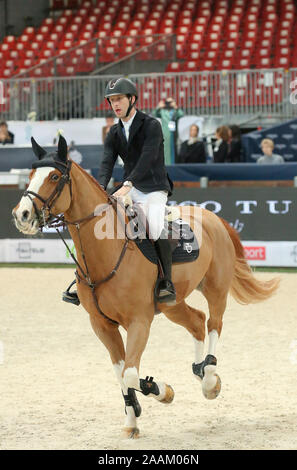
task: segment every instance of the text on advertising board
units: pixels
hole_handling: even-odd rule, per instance
[[[266,258],[266,247],[264,246],[248,246],[250,247],[245,246],[244,248],[246,260],[265,260]]]

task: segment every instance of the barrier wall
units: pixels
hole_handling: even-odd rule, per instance
[[[173,181],[199,181],[200,177],[207,176],[210,180],[223,181],[230,181],[235,180],[242,181],[251,180],[255,181],[274,180],[293,180],[296,175],[297,177],[297,163],[286,163],[282,164],[274,165],[259,165],[252,163],[239,163],[233,164],[229,163],[217,164],[179,164],[168,166],[167,168],[169,175]],[[115,167],[113,174],[116,181],[121,181],[123,176],[123,167]],[[92,171],[94,176],[96,176],[97,172],[94,168]]]
[[[32,164],[36,159],[32,151],[31,145],[26,147],[20,146],[11,146],[5,145],[4,147],[0,145],[0,172],[10,171],[11,168],[18,169],[31,168]],[[99,167],[103,153],[103,145],[79,145],[81,146],[75,146],[76,151],[80,154],[76,154],[74,160],[86,169],[94,168],[95,169]],[[53,145],[43,147],[49,152],[53,152],[58,148]]]
[[[297,188],[275,188],[225,188],[177,188],[168,204],[193,205],[198,204],[202,207],[212,211],[229,222],[239,233],[244,245],[247,258],[252,266],[278,266],[297,267]],[[0,192],[0,262],[41,262],[72,263],[70,256],[57,234],[53,231],[40,234],[37,238],[26,238],[21,233],[17,231],[12,222],[11,211],[20,199],[22,191],[3,189]],[[65,231],[65,237],[69,240],[69,235]],[[70,247],[73,248],[73,244],[70,240]]]
[[[200,177],[206,176],[211,180],[223,181],[232,180],[293,180],[297,173],[297,162],[288,162],[278,165],[258,165],[254,163],[239,163],[233,164],[229,163],[219,164],[177,164],[168,167],[168,172],[172,180],[177,181],[199,181]],[[0,148],[0,172],[8,172],[11,168],[18,169],[31,168],[32,164],[36,159],[32,152],[31,146],[26,147],[6,146]],[[93,176],[97,179],[98,171],[103,155],[103,145],[81,145],[75,147],[76,153],[70,156],[85,169],[91,169]],[[114,169],[113,176],[117,181],[121,181],[123,174],[123,168],[117,165]],[[57,150],[55,146],[46,146],[44,147],[48,152]]]

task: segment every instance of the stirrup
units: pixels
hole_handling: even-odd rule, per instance
[[[78,306],[80,305],[80,301],[79,299],[76,291],[70,292],[70,288],[76,283],[76,280],[74,280],[69,286],[66,291],[63,292],[62,296],[62,300],[68,303],[71,303]]]
[[[167,303],[171,306],[176,305],[176,294],[175,289],[173,284],[171,280],[158,279],[155,291],[156,299],[158,303]],[[162,287],[162,285],[165,281],[166,285]]]

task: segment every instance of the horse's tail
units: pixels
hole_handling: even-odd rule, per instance
[[[235,229],[228,224],[222,217],[221,220],[229,234],[234,246],[236,255],[235,266],[235,270],[230,289],[230,293],[236,301],[242,304],[247,304],[260,302],[265,300],[272,296],[278,288],[280,282],[280,278],[274,278],[268,281],[257,280],[246,260],[243,246]]]

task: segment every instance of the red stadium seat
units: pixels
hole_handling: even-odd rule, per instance
[[[33,58],[31,59],[23,58],[18,60],[18,65],[19,69],[23,68],[26,69],[32,67],[37,64]]]
[[[5,61],[5,60],[9,59],[10,55],[10,54],[9,50],[3,51],[2,49],[0,52],[0,59],[1,67],[2,65]],[[3,68],[2,66],[1,68]]]
[[[215,70],[215,61],[212,59],[205,59],[204,61],[200,63],[200,70],[204,71],[205,70]]]
[[[178,62],[171,62],[173,63],[169,63],[166,68],[166,72],[180,72],[182,69],[181,64]]]
[[[47,60],[54,56],[53,55],[52,49],[43,49],[39,55],[39,58],[41,59],[45,59]]]
[[[135,49],[131,46],[120,46],[119,49],[119,58],[123,58],[125,56],[129,55],[133,53]]]
[[[54,23],[54,19],[50,17],[48,17],[44,19],[41,24],[41,28],[43,26],[47,26],[51,28],[53,27]]]
[[[52,75],[51,67],[49,66],[41,66],[35,68],[29,72],[29,76],[31,77],[40,78],[50,76]]]
[[[282,56],[284,57],[279,56],[274,59],[273,66],[277,68],[281,68],[288,69],[290,68],[290,57],[289,55],[287,56]]]
[[[11,47],[14,47],[15,43],[16,45],[17,40],[15,36],[11,35],[4,37],[2,44],[6,44]]]
[[[219,68],[223,70],[228,70],[232,69],[232,67],[233,63],[231,59],[222,59],[219,64]]]
[[[73,66],[58,66],[57,69],[58,75],[63,76],[74,76],[75,74],[75,67]]]
[[[190,62],[185,62],[184,66],[183,67],[183,71],[188,72],[197,72],[199,70],[198,67],[198,62],[192,61],[188,61]]]
[[[117,58],[115,50],[115,48],[111,46],[110,46],[103,49],[100,49],[99,59],[98,57],[99,62],[108,63],[114,62]]]
[[[28,39],[32,39],[35,35],[35,31],[34,27],[26,27],[23,32],[23,34],[27,35],[30,38]]]

